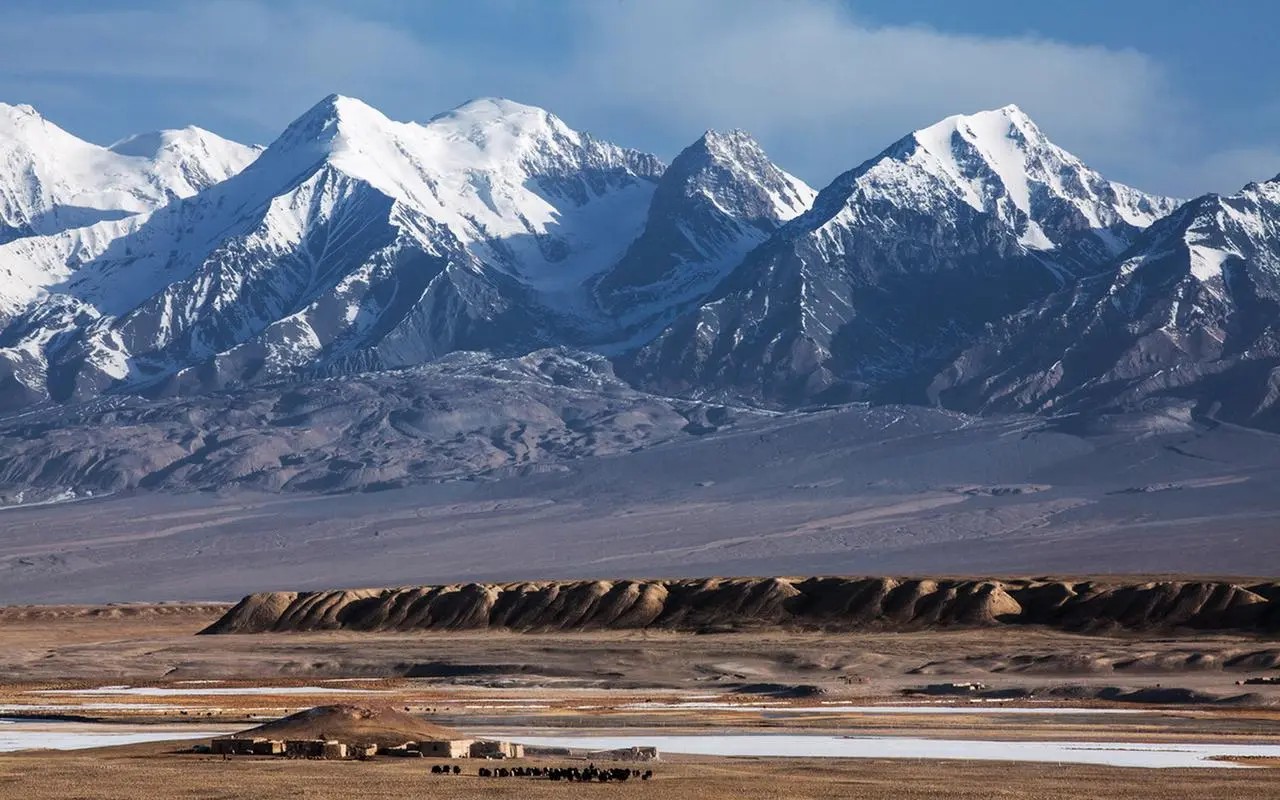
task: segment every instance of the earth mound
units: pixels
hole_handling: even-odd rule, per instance
[[[276,739],[333,739],[350,743],[375,744],[381,747],[393,747],[412,741],[455,739],[467,738],[461,732],[391,708],[338,704],[315,707],[236,734],[241,737],[262,737]]]

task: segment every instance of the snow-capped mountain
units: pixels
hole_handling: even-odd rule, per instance
[[[1151,195],[1105,179],[1073,155],[1053,144],[1020,109],[1012,105],[996,110],[950,117],[901,141],[898,158],[882,159],[866,176],[869,194],[880,190],[898,193],[899,202],[909,199],[920,207],[943,211],[950,198],[937,192],[940,185],[957,194],[972,208],[994,215],[1019,234],[1019,242],[1034,251],[1055,251],[1059,260],[1079,259],[1087,265],[1120,253],[1137,233],[1174,209],[1176,200]],[[914,182],[923,173],[938,181]],[[898,165],[917,175],[902,174]]]
[[[247,169],[210,189],[141,217],[100,224],[0,247],[0,269],[45,275],[40,297],[0,335],[0,355],[24,397],[88,397],[111,387],[153,387],[177,376],[182,383],[208,386],[306,370],[392,367],[422,363],[459,348],[525,353],[591,315],[576,302],[586,279],[619,259],[639,230],[663,165],[656,158],[579,135],[546,111],[502,100],[478,100],[423,124],[395,122],[357,100],[332,95],[298,119]]]
[[[133,135],[113,144],[109,148],[112,152],[125,157],[145,159],[150,165],[147,171],[153,182],[168,192],[165,202],[175,198],[185,198],[224,180],[241,171],[265,149],[259,145],[247,146],[228,140],[195,126],[189,126],[179,129],[168,129]]]
[[[940,373],[929,388],[934,400],[966,408],[1065,411],[1130,408],[1152,401],[1190,401],[1204,414],[1276,429],[1280,419],[1280,179],[1249,185],[1233,196],[1207,195],[1193,200],[1153,226],[1110,269],[1070,287],[999,326]]]
[[[150,211],[178,198],[190,196],[237,173],[255,158],[259,149],[232,142],[195,127],[134,136],[108,148],[82,141],[42,117],[30,106],[0,104],[0,243],[27,236],[45,235]]]
[[[643,343],[656,334],[678,314],[706,296],[749,251],[767,239],[783,223],[808,210],[816,194],[806,183],[776,167],[753,138],[741,131],[723,133],[709,131],[674,158],[655,191],[642,234],[630,245],[624,257],[600,278],[593,291],[605,315],[621,328],[622,341]]]
[[[704,303],[635,354],[626,372],[641,382],[670,391],[701,393],[720,391],[789,404],[816,398],[882,397],[922,400],[918,374],[942,363],[989,324],[1040,301],[1064,285],[1099,268],[1130,244],[1141,230],[1175,206],[1175,202],[1108,181],[1047,139],[1022,111],[1010,106],[973,115],[952,117],[905,137],[875,158],[842,175],[819,193],[811,210],[788,223],[733,270]]]
[[[1254,183],[1233,197],[1206,196],[1182,205],[1108,180],[1053,143],[1015,106],[947,119],[905,137],[817,192],[775,165],[745,132],[707,133],[666,166],[656,157],[578,133],[548,111],[506,100],[482,98],[422,123],[394,121],[358,100],[331,95],[298,118],[264,151],[240,146],[195,128],[139,135],[106,148],[80,141],[21,106],[0,111],[0,409],[87,399],[106,393],[155,395],[418,366],[464,350],[499,359],[557,346],[573,361],[607,355],[632,385],[676,396],[742,398],[782,407],[851,399],[938,404],[963,410],[1098,410],[1173,398],[1233,420],[1279,428],[1280,357],[1280,182]]]

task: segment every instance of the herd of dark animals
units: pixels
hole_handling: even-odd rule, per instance
[[[543,778],[553,781],[588,782],[623,782],[635,778],[644,781],[651,780],[654,771],[623,768],[600,769],[592,763],[585,768],[571,767],[515,767],[479,768],[477,775],[482,778],[505,778],[510,777]],[[437,765],[430,767],[430,773],[436,775],[462,775],[464,770],[458,765]],[[223,761],[230,759],[227,754],[223,754]]]
[[[554,781],[587,782],[598,782],[603,783],[628,780],[635,777],[645,782],[653,777],[653,771],[624,768],[615,768],[601,769],[590,763],[586,768],[570,767],[541,767],[487,768],[483,767],[478,770],[478,777],[485,778],[525,777],[530,778],[543,778]],[[431,768],[432,774],[462,774],[459,766],[438,765]]]

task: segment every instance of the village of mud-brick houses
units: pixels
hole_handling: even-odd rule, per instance
[[[199,749],[224,756],[273,756],[289,758],[367,760],[379,755],[443,759],[477,758],[484,759],[519,759],[525,756],[523,745],[504,741],[461,739],[428,740],[387,747],[375,744],[349,743],[334,739],[276,739],[240,735],[215,738],[209,747]],[[522,766],[490,768],[480,767],[476,773],[479,778],[539,778],[557,781],[596,783],[623,782],[633,779],[648,781],[653,777],[653,770],[622,766],[597,767],[593,760],[586,766]],[[657,748],[649,747],[629,747],[588,754],[612,760],[651,761],[658,758]],[[464,772],[459,766],[434,764],[430,773],[456,776]]]
[[[524,758],[524,746],[517,743],[493,740],[451,739],[412,741],[389,747],[357,742],[346,742],[335,739],[275,739],[264,737],[228,736],[213,739],[208,750],[214,755],[239,756],[244,755],[336,760],[351,759],[367,759],[379,755],[404,757],[502,759]]]
[[[515,742],[465,736],[461,731],[435,724],[396,709],[339,704],[304,710],[259,727],[216,738],[195,751],[230,758],[243,756],[335,760],[365,760],[383,756],[438,759],[525,759],[525,746]],[[657,748],[631,747],[591,754],[610,761],[652,761],[658,758]],[[509,770],[500,767],[495,774],[535,775],[546,768],[521,766]],[[543,748],[537,751],[541,756],[570,755],[569,750]],[[460,767],[435,764],[431,770],[459,774]],[[612,776],[610,770],[594,770],[593,777]],[[574,769],[567,768],[561,778],[574,779]],[[481,768],[480,775],[495,772]]]

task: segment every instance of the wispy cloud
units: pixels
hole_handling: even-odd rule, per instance
[[[60,13],[32,13],[10,18],[0,31],[1,73],[6,86],[21,92],[27,80],[66,85],[132,84],[135,103],[154,103],[188,110],[209,105],[223,117],[275,130],[290,115],[332,91],[384,96],[393,101],[443,65],[440,53],[407,32],[321,4],[254,2],[250,0],[209,0],[205,2],[179,2],[151,8]],[[119,101],[118,91],[95,101],[103,103]],[[84,99],[95,103],[90,91]]]
[[[11,11],[0,31],[0,96],[103,125],[198,122],[221,132],[262,140],[327,92],[354,94],[401,119],[421,119],[473,95],[498,94],[547,106],[576,126],[669,155],[708,127],[741,127],[757,135],[781,164],[819,184],[866,158],[908,131],[947,115],[1017,102],[1057,141],[1112,176],[1145,188],[1186,195],[1209,189],[1225,190],[1280,171],[1275,148],[1239,139],[1220,145],[1156,60],[1140,52],[1070,44],[1032,36],[991,38],[923,28],[868,25],[834,0],[569,0],[560,4],[483,0],[461,4],[340,3],[327,0],[181,0],[116,9]],[[439,25],[463,15],[470,24]]]
[[[758,0],[652,0],[644,3],[587,3],[586,34],[571,78],[588,86],[583,102],[609,104],[609,113],[639,120],[652,115],[688,128],[708,125],[745,127],[792,155],[792,167],[808,174],[827,174],[852,165],[904,133],[951,114],[1018,103],[1066,146],[1113,157],[1137,154],[1156,131],[1169,129],[1178,112],[1161,67],[1139,52],[1067,45],[1037,38],[991,38],[954,35],[920,27],[874,27],[862,23],[836,3],[817,0],[781,3]]]

